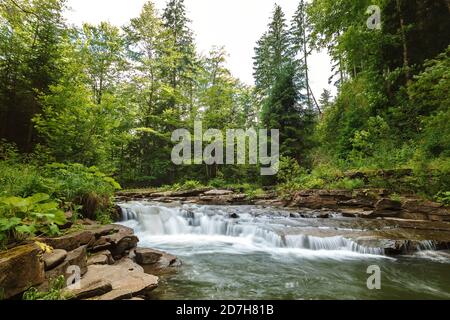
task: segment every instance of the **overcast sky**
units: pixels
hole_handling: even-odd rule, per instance
[[[280,4],[289,20],[295,11],[297,4],[297,0],[185,0],[188,15],[192,22],[191,26],[195,34],[197,46],[200,53],[207,53],[213,45],[224,46],[229,54],[228,65],[233,75],[248,84],[253,84],[253,57],[255,43],[266,30],[275,4]],[[120,26],[125,24],[133,17],[138,16],[146,0],[68,0],[71,9],[66,15],[69,22],[80,25],[85,21],[94,24],[104,21]],[[328,79],[331,73],[330,60],[326,53],[313,53],[310,60],[311,85],[317,99],[325,88],[332,89],[328,83]],[[161,11],[165,6],[166,0],[152,0]]]

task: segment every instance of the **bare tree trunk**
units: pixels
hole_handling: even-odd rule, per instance
[[[410,82],[410,74],[408,69],[409,65],[409,58],[407,42],[406,33],[406,28],[405,23],[402,12],[401,5],[401,0],[396,0],[397,10],[399,17],[400,29],[402,42],[403,52],[403,67],[405,72],[406,82]]]

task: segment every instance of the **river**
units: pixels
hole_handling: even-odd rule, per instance
[[[418,247],[416,253],[403,256],[389,257],[385,255],[383,248],[363,246],[352,239],[353,235],[368,231],[368,224],[332,214],[327,219],[315,218],[304,218],[295,213],[278,209],[247,206],[166,205],[148,202],[131,202],[120,204],[123,212],[123,225],[133,228],[140,241],[139,245],[166,251],[179,257],[184,264],[176,273],[162,276],[160,286],[153,294],[155,299],[391,299],[450,299],[450,255],[446,252],[438,252],[425,242]],[[381,271],[381,290],[368,290],[367,279],[371,276],[367,272],[368,266],[377,265]]]

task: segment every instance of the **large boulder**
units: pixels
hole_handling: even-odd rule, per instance
[[[23,292],[32,286],[38,285],[45,281],[44,272],[44,262],[42,258],[42,249],[36,244],[32,243],[14,248],[8,251],[0,252],[0,290],[4,299],[7,299],[17,295]]]
[[[126,258],[113,265],[92,265],[88,267],[88,271],[81,280],[81,286],[84,287],[88,284],[100,279],[106,279],[112,285],[112,290],[109,292],[94,298],[96,300],[115,300],[130,299],[137,296],[144,296],[148,294],[158,286],[158,277],[144,273],[144,269],[130,259]]]
[[[72,251],[81,246],[90,244],[94,242],[95,238],[93,233],[89,231],[81,231],[75,232],[59,237],[53,238],[45,238],[40,240],[55,249],[62,249],[68,251]]]

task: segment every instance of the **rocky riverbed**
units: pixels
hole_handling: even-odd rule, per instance
[[[298,192],[287,198],[280,198],[273,192],[250,200],[245,194],[230,190],[207,189],[162,193],[141,191],[118,193],[117,198],[120,224],[101,225],[89,220],[82,220],[73,225],[67,225],[63,236],[52,238],[42,238],[34,239],[0,253],[0,285],[4,299],[17,299],[31,286],[43,291],[48,290],[53,279],[64,276],[69,285],[62,291],[68,299],[115,300],[122,299],[146,299],[155,298],[154,290],[163,282],[166,291],[173,287],[166,276],[179,273],[185,276],[175,284],[185,283],[176,294],[169,297],[180,298],[179,292],[191,292],[188,272],[196,272],[192,264],[204,264],[205,260],[191,259],[192,255],[200,257],[213,251],[220,255],[223,250],[224,257],[215,259],[213,265],[209,260],[205,271],[208,275],[209,268],[217,268],[218,273],[231,261],[237,264],[242,263],[234,257],[244,254],[258,262],[262,253],[299,253],[300,257],[321,254],[336,256],[358,254],[361,259],[366,256],[402,256],[425,252],[440,259],[450,256],[450,211],[442,205],[407,196],[393,199],[386,190],[331,191],[319,190]],[[180,259],[169,253],[175,253],[188,261],[188,267],[182,268]],[[262,264],[262,273],[271,270],[271,266]],[[287,267],[278,260],[274,260],[271,264]],[[199,297],[207,293],[198,291]],[[271,298],[269,294],[260,298]]]

